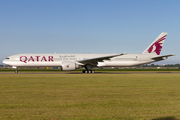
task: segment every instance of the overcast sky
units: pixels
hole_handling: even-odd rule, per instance
[[[161,55],[172,54],[178,54],[160,63],[173,64],[180,63],[180,42],[179,38],[180,32],[180,13],[179,15],[180,7],[180,0],[0,0],[0,64],[2,64],[2,60],[11,55],[22,53],[99,53],[142,53],[161,32],[168,32],[167,38],[162,50]]]

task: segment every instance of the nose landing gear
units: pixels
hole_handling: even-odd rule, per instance
[[[18,71],[16,66],[11,67],[15,69],[15,72],[17,75]]]
[[[18,72],[17,68],[15,71],[16,75]]]

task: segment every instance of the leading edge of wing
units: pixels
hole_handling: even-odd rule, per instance
[[[108,60],[113,57],[125,55],[123,54],[115,54],[117,55],[113,55],[101,57],[88,59],[81,60],[77,61],[77,62],[85,64],[92,63],[103,62],[103,60]]]

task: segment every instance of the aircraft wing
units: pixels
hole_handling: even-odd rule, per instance
[[[157,61],[161,60],[164,60],[171,56],[175,56],[175,54],[170,54],[172,55],[166,55],[154,57],[150,58]]]
[[[121,56],[125,54],[117,54],[115,55],[107,56],[95,58],[87,59],[76,61],[83,64],[97,64],[97,62],[103,62],[103,60],[110,60],[110,58],[118,56]]]

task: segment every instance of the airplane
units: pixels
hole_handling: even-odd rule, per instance
[[[66,53],[40,54],[29,53],[27,54],[18,54],[10,56],[4,60],[3,61],[4,64],[9,65],[16,69],[15,73],[18,73],[17,68],[20,67],[61,67],[62,72],[63,71],[70,71],[83,67],[86,69],[81,72],[86,73],[95,73],[95,71],[91,69],[95,67],[128,67],[137,66],[150,63],[159,61],[164,60],[171,56],[174,56],[174,54],[166,55],[160,55],[164,42],[166,38],[167,34],[166,32],[162,32],[144,51],[140,54],[129,54],[125,53],[117,54],[80,54],[70,53],[66,54]]]

